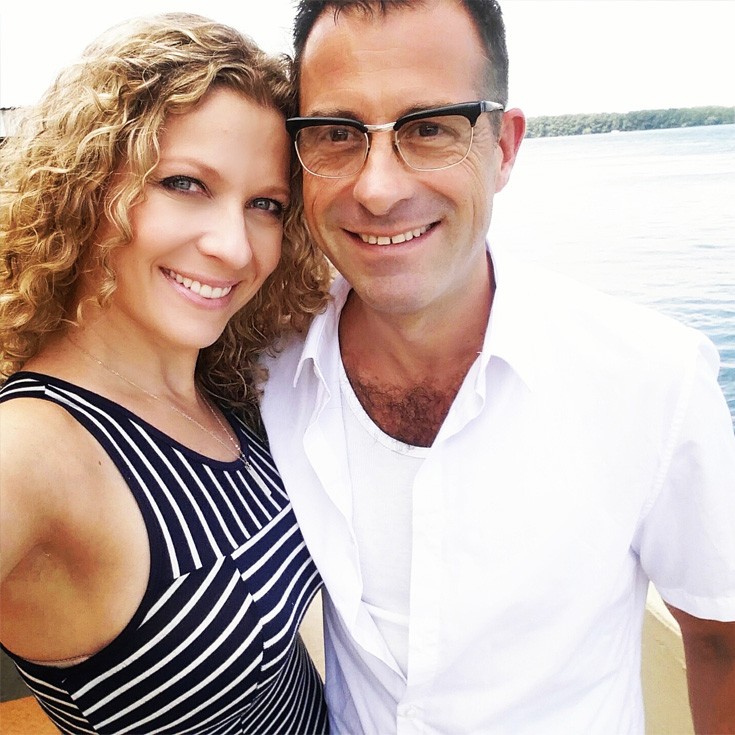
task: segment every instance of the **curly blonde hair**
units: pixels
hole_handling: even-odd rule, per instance
[[[231,88],[264,107],[292,115],[295,96],[289,80],[290,63],[287,56],[271,57],[240,32],[204,17],[184,12],[130,20],[107,31],[87,48],[78,62],[63,70],[36,107],[28,110],[16,131],[3,143],[0,167],[0,382],[22,367],[56,332],[81,319],[80,308],[74,310],[76,287],[82,273],[93,274],[99,283],[96,300],[103,307],[115,290],[115,275],[109,263],[112,249],[126,244],[133,237],[128,212],[141,197],[147,181],[158,160],[161,130],[167,115],[191,109],[213,86]],[[326,259],[312,243],[303,224],[299,174],[295,164],[292,168],[293,203],[285,217],[281,261],[254,298],[231,320],[217,342],[201,351],[195,372],[202,388],[258,424],[258,385],[263,378],[258,357],[290,331],[302,331],[326,303],[330,271]],[[115,225],[116,234],[100,243],[94,239],[104,217]],[[115,176],[124,164],[134,173],[121,183]]]

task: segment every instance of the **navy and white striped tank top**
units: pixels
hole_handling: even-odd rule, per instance
[[[323,733],[329,731],[321,680],[299,636],[298,627],[309,604],[322,583],[305,545],[270,453],[257,436],[233,416],[229,417],[249,461],[218,462],[187,449],[115,402],[59,379],[31,372],[17,372],[2,386],[0,401],[33,396],[59,404],[84,425],[111,457],[136,499],[145,520],[151,552],[151,576],[142,603],[127,627],[113,642],[87,660],[70,668],[43,667],[8,653],[46,713],[63,733],[202,735],[233,735],[247,733]]]

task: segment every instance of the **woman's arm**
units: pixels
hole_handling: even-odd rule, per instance
[[[16,399],[0,405],[0,584],[4,584],[14,569],[37,548],[50,539],[55,498],[54,478],[59,471],[48,461],[58,453],[53,446],[47,446],[49,434],[48,427],[58,423],[55,412],[37,400]]]

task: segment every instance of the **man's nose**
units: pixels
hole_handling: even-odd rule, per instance
[[[370,146],[366,161],[358,174],[353,191],[355,199],[373,215],[380,216],[389,213],[396,204],[411,197],[414,191],[415,179],[413,172],[402,159],[395,145],[393,131],[382,131],[371,135]]]

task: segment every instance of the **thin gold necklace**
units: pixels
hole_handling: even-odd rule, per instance
[[[224,448],[228,451],[233,450],[237,458],[242,460],[247,470],[252,469],[248,456],[244,454],[239,444],[234,440],[209,401],[199,390],[195,389],[197,394],[202,400],[230,443],[230,447],[213,432],[208,429],[194,418],[172,403],[164,400],[155,394],[131,380],[131,379],[112,368],[87,350],[66,334],[67,340],[80,351],[101,367],[121,380],[177,413],[189,421],[220,444]]]

